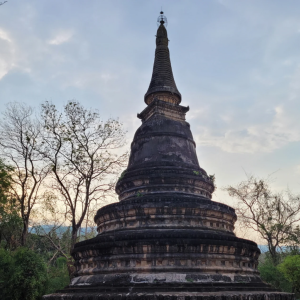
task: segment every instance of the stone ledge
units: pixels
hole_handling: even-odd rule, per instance
[[[210,245],[218,245],[234,247],[241,249],[245,247],[254,251],[254,250],[260,252],[255,242],[223,233],[215,234],[210,231],[193,230],[193,231],[181,229],[173,229],[157,230],[153,229],[148,231],[138,230],[126,232],[124,231],[118,232],[117,230],[114,234],[108,233],[101,234],[94,238],[84,241],[75,244],[73,253],[79,251],[83,247],[87,246],[91,249],[96,246],[97,247],[117,246],[122,244],[116,244],[119,242],[137,243],[137,242],[141,243],[157,244],[158,240],[162,246],[170,243],[175,244],[179,241],[179,245],[183,244],[192,245],[199,245],[203,244]],[[103,244],[107,242],[107,246]]]
[[[113,203],[105,206],[98,210],[93,220],[97,223],[97,219],[102,215],[106,213],[120,212],[124,214],[124,210],[133,208],[137,209],[141,206],[147,206],[155,204],[155,207],[162,207],[167,206],[172,208],[179,207],[183,207],[187,209],[192,208],[201,208],[205,210],[209,209],[226,213],[231,213],[236,219],[235,210],[229,206],[222,203],[216,202],[205,198],[193,196],[189,196],[173,195],[165,194],[167,195],[147,195],[134,199],[130,199],[125,201]]]
[[[67,294],[67,293],[47,295],[42,298],[45,300],[294,300],[295,298],[294,294],[283,293],[279,292],[263,292],[265,291],[257,292],[233,292],[224,291],[220,292],[206,292],[202,293],[194,292],[180,292],[146,293],[141,292],[135,293],[90,293],[89,294],[83,293],[77,293]]]

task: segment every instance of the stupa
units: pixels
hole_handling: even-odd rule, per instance
[[[76,244],[72,254],[75,261],[76,273],[69,286],[53,294],[44,296],[44,300],[81,299],[91,300],[124,299],[170,300],[223,299],[265,299],[288,300],[294,299],[293,294],[279,292],[261,281],[257,268],[260,251],[254,242],[236,237],[233,231],[237,217],[233,208],[211,200],[214,189],[214,177],[208,175],[199,165],[196,153],[196,147],[189,125],[184,118],[190,107],[180,106],[181,96],[175,83],[171,66],[165,17],[161,11],[156,38],[156,47],[152,78],[144,99],[147,106],[138,116],[142,122],[133,139],[128,166],[117,182],[116,189],[120,201],[100,208],[95,217],[98,233],[96,237]]]

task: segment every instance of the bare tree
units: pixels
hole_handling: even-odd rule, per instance
[[[11,198],[15,199],[23,222],[23,226],[21,244],[25,245],[31,215],[33,208],[37,203],[39,199],[39,192],[42,183],[47,174],[47,166],[43,163],[42,158],[37,149],[41,140],[41,133],[39,124],[33,120],[33,109],[25,104],[17,103],[10,103],[3,114],[3,118],[0,122],[0,155],[7,163],[13,167],[13,171],[11,176],[12,184],[9,190]]]
[[[63,114],[57,111],[56,106],[48,102],[42,105],[42,120],[45,131],[43,137],[44,145],[41,151],[44,156],[51,164],[52,178],[51,186],[52,190],[60,194],[67,209],[66,216],[71,223],[72,229],[72,249],[76,242],[79,230],[83,222],[86,217],[91,204],[97,201],[103,200],[106,192],[111,190],[114,186],[111,181],[114,175],[119,174],[127,159],[127,153],[119,155],[117,150],[124,145],[124,132],[121,124],[118,120],[110,119],[105,122],[101,120],[98,112],[86,109],[77,102],[71,101],[64,106]]]
[[[0,2],[0,6],[8,2],[6,1],[2,2]]]
[[[236,186],[229,186],[224,189],[229,193],[229,195],[237,199],[236,211],[238,218],[242,225],[255,231],[267,242],[268,248],[274,264],[278,264],[278,258],[277,249],[290,244],[294,238],[295,232],[297,229],[297,223],[300,219],[300,197],[292,195],[289,191],[278,193],[272,192],[267,180],[257,179],[250,175],[247,180],[243,181]]]

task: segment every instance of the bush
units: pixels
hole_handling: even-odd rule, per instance
[[[292,284],[293,292],[295,292],[300,293],[300,255],[295,255],[291,256],[287,256],[284,260],[278,267],[278,268],[284,275],[287,280]]]
[[[260,273],[262,280],[270,284],[276,288],[282,290],[280,291],[288,292],[292,292],[292,287],[291,283],[287,280],[281,270],[272,263],[271,259],[266,259],[266,260],[258,265],[258,269]]]
[[[40,299],[45,292],[47,283],[47,269],[45,264],[40,256],[31,250],[23,247],[13,252],[10,252],[0,248],[0,289],[2,293],[2,300],[35,300]]]
[[[13,268],[13,262],[12,257],[9,252],[5,250],[0,248],[0,290],[2,293],[2,297],[5,297],[2,299],[8,299],[8,295],[5,294],[10,291],[7,285],[10,277],[10,274]]]
[[[67,264],[67,259],[63,257],[59,257],[56,261],[55,265],[49,268],[48,274],[49,276],[48,285],[47,289],[46,294],[50,294],[58,290],[62,289],[68,285],[69,285],[70,281]]]

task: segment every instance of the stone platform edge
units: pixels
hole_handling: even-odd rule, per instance
[[[205,292],[201,293],[197,292],[170,292],[148,293],[140,293],[142,292],[134,293],[114,293],[101,294],[97,293],[76,293],[72,294],[66,293],[53,294],[44,296],[42,300],[295,300],[295,295],[290,293],[276,292],[244,292],[224,291],[222,292]]]

